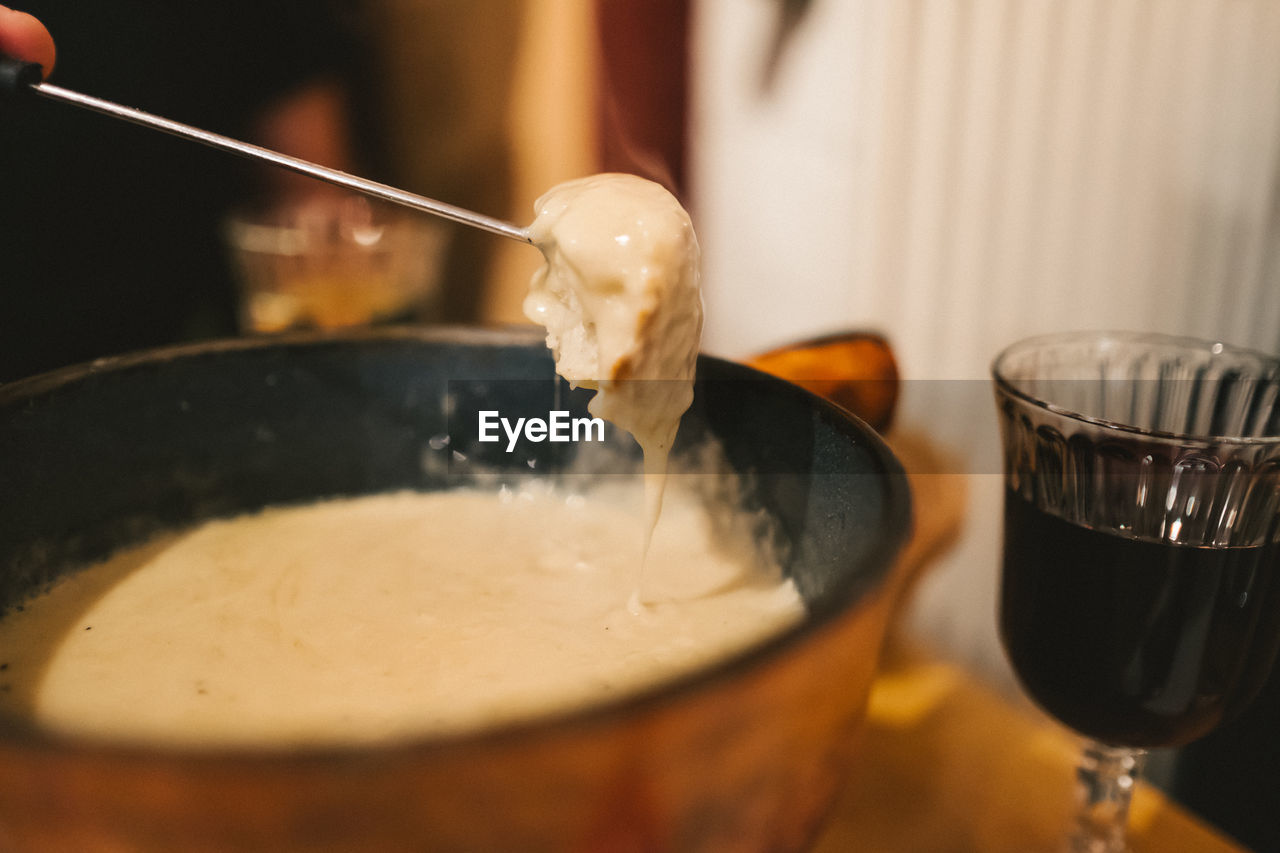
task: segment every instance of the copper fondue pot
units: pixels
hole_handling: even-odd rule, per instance
[[[682,424],[678,449],[714,438],[747,485],[746,503],[766,511],[810,612],[804,623],[777,639],[689,677],[609,705],[468,735],[326,750],[195,751],[142,748],[53,736],[20,719],[0,719],[0,849],[29,850],[799,850],[810,841],[851,764],[853,735],[860,723],[893,596],[886,578],[911,524],[903,470],[875,433],[853,416],[799,388],[745,367],[703,357],[694,406]],[[473,462],[486,448],[459,446],[458,401],[498,394],[504,407],[556,387],[552,363],[536,334],[448,330],[390,330],[214,343],[125,356],[0,386],[0,602],[11,606],[67,569],[164,530],[269,505],[402,489],[448,489],[473,477],[453,451]],[[528,459],[503,460],[500,450],[483,460],[490,476],[529,476]],[[573,464],[563,447],[545,448],[533,467],[544,477]],[[569,408],[582,408],[586,395],[553,390]]]

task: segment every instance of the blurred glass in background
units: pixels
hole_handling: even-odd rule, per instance
[[[219,229],[223,215],[244,199],[262,192],[284,197],[307,188],[280,173],[182,141],[36,97],[6,103],[0,122],[0,272],[6,303],[0,315],[0,382],[64,365],[150,346],[235,333],[235,294]],[[349,96],[362,59],[359,35],[337,0],[312,3],[303,15],[293,0],[230,0],[214,4],[159,4],[145,0],[104,0],[95,3],[26,0],[14,4],[41,17],[58,41],[54,83],[345,169],[358,160],[349,132]]]
[[[525,0],[316,0],[230,0],[215,4],[157,4],[148,0],[109,0],[88,4],[25,0],[17,5],[43,19],[59,44],[54,83],[498,216],[512,214],[512,90],[517,60],[522,54]],[[306,205],[324,184],[40,98],[6,105],[0,124],[0,259],[6,302],[0,317],[0,382],[61,366],[153,346],[233,335],[240,330],[238,292],[224,231],[226,218],[252,200],[266,198],[281,206]],[[422,244],[447,285],[427,319],[472,323],[484,314],[496,247],[495,238],[456,227],[442,240]]]
[[[358,197],[321,195],[304,201],[233,214],[227,221],[226,233],[238,277],[240,330],[245,333],[267,333],[298,329],[335,329],[366,325],[434,321],[440,317],[440,276],[448,232],[438,221]]]

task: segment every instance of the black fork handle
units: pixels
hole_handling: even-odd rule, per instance
[[[9,97],[27,92],[31,86],[40,82],[43,78],[43,70],[40,64],[16,59],[0,54],[0,97]]]

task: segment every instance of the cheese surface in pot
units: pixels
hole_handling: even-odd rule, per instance
[[[198,747],[368,743],[473,730],[607,701],[689,672],[795,624],[804,610],[796,590],[777,570],[722,544],[701,501],[675,488],[649,558],[649,605],[639,614],[626,609],[639,547],[634,531],[641,491],[635,482],[588,495],[566,495],[532,482],[518,490],[404,493],[328,501],[221,520],[120,553],[106,563],[80,571],[0,619],[0,711],[32,719],[54,731],[114,740]]]

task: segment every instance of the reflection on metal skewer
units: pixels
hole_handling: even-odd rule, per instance
[[[393,203],[438,216],[528,244],[534,243],[527,231],[511,223],[418,195],[384,184],[359,177],[255,145],[240,141],[135,109],[39,81],[38,67],[33,81],[25,87],[44,97],[78,106],[253,159],[263,160],[284,168]],[[19,75],[11,79],[28,82]]]

